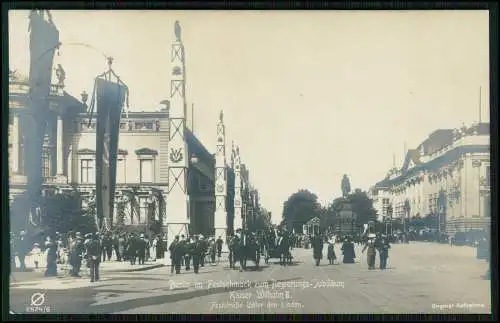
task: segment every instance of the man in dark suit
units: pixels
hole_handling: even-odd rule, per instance
[[[100,277],[99,272],[99,267],[102,253],[102,249],[100,240],[97,236],[92,234],[87,234],[88,238],[86,241],[86,248],[87,260],[89,263],[91,282],[99,281]]]

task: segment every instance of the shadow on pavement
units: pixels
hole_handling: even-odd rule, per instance
[[[248,289],[251,287],[246,286],[244,287],[236,287],[224,288],[226,287],[207,289],[201,289],[182,293],[178,293],[167,295],[161,295],[144,298],[127,300],[110,304],[98,305],[94,305],[90,304],[86,307],[81,306],[88,309],[88,311],[78,313],[84,313],[101,314],[122,312],[138,308],[143,307],[165,304],[181,301],[189,300],[195,298],[224,293]],[[295,277],[290,279],[266,281],[270,284],[274,282],[280,282],[300,280],[303,277]],[[258,283],[264,283],[263,281]]]
[[[293,261],[290,263],[288,263],[284,266],[297,266],[304,263],[303,261]],[[269,265],[278,265],[278,266],[280,265],[279,261],[272,261],[274,262],[269,261],[268,264]]]

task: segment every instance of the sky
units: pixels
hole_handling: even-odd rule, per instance
[[[174,34],[174,22],[179,19],[186,53],[186,97],[189,107],[194,104],[194,132],[209,150],[215,153],[216,127],[220,109],[224,111],[228,150],[233,139],[240,148],[242,162],[248,165],[251,184],[259,190],[261,204],[272,212],[273,222],[280,222],[284,200],[299,189],[307,189],[318,195],[320,202],[325,205],[341,194],[340,182],[344,173],[350,177],[352,187],[366,190],[384,177],[393,164],[394,155],[398,167],[402,165],[405,149],[415,148],[438,128],[453,128],[478,121],[480,114],[482,122],[489,121],[489,27],[487,11],[187,11],[88,11],[52,10],[53,20],[60,31],[61,49],[54,63],[61,63],[66,72],[66,91],[79,98],[82,91],[91,92],[94,78],[106,69],[104,54],[114,57],[113,68],[130,88],[130,108],[134,111],[150,111],[160,109],[160,101],[168,98],[170,91],[170,52]],[[9,67],[27,75],[29,70],[28,11],[9,11]]]

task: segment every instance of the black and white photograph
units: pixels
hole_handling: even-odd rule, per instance
[[[490,236],[491,218],[490,158],[490,88],[489,12],[485,10],[410,10],[406,11],[304,10],[15,10],[8,11],[8,162],[10,238],[10,314],[491,314]]]

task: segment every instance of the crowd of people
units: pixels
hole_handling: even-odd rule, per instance
[[[337,259],[337,256],[335,250],[335,245],[341,244],[340,249],[342,256],[342,262],[345,264],[350,264],[355,263],[356,254],[355,251],[355,244],[363,245],[362,253],[367,252],[367,259],[368,269],[371,270],[375,269],[375,259],[378,252],[380,259],[380,269],[383,270],[387,268],[387,260],[389,256],[390,242],[388,237],[380,233],[376,234],[369,234],[365,236],[358,235],[354,236],[350,235],[336,236],[317,235],[310,237],[313,254],[316,266],[318,266],[323,258],[323,252],[325,241],[327,245],[327,258],[330,265],[333,265]]]
[[[224,240],[219,236],[217,240],[213,237],[209,238],[196,234],[189,238],[184,235],[177,235],[168,248],[171,262],[171,273],[181,274],[180,273],[183,266],[187,272],[193,268],[194,273],[199,273],[200,267],[205,267],[205,260],[208,255],[209,261],[212,264],[221,259]]]
[[[35,269],[44,262],[45,276],[57,276],[58,264],[69,264],[69,274],[74,277],[80,277],[80,272],[83,266],[89,268],[91,281],[99,281],[99,265],[106,261],[128,262],[132,265],[144,265],[146,261],[156,261],[163,258],[167,250],[171,261],[171,273],[180,274],[183,267],[188,272],[192,268],[194,273],[199,273],[201,267],[207,262],[214,264],[221,260],[223,245],[227,245],[230,267],[235,268],[236,261],[249,258],[258,264],[258,257],[253,259],[251,254],[255,252],[268,258],[276,254],[280,259],[280,264],[285,265],[293,258],[291,252],[295,248],[312,248],[314,261],[318,267],[322,258],[325,242],[327,246],[327,258],[330,266],[337,261],[336,245],[340,245],[343,264],[355,263],[355,245],[363,246],[361,253],[366,252],[367,262],[369,271],[375,269],[375,260],[378,253],[381,271],[386,269],[392,242],[408,243],[406,236],[398,238],[380,233],[350,235],[317,234],[313,236],[289,232],[285,229],[273,229],[251,232],[239,230],[233,235],[228,235],[226,242],[220,237],[208,237],[198,234],[187,237],[183,235],[175,237],[174,241],[168,247],[166,235],[148,235],[138,232],[124,232],[114,231],[103,233],[88,233],[84,235],[79,232],[58,233],[37,239],[30,239],[23,230],[17,234],[11,233],[11,264],[15,270],[15,258],[19,259],[20,271],[26,270],[25,258],[30,255],[34,260]],[[477,258],[488,258],[483,251]]]
[[[26,261],[27,257],[33,259],[34,270],[38,269],[40,265],[44,262],[45,276],[49,277],[58,275],[57,269],[59,264],[66,264],[70,266],[69,275],[79,277],[83,263],[90,269],[91,281],[99,280],[99,263],[109,261],[128,262],[132,265],[144,265],[146,261],[155,261],[163,258],[167,247],[166,235],[155,235],[147,236],[143,233],[135,232],[124,232],[114,231],[103,233],[93,233],[69,232],[65,234],[56,233],[52,235],[34,237],[29,237],[24,230],[16,234],[11,232],[11,269],[16,270],[16,257],[19,262],[19,271],[27,271]]]

